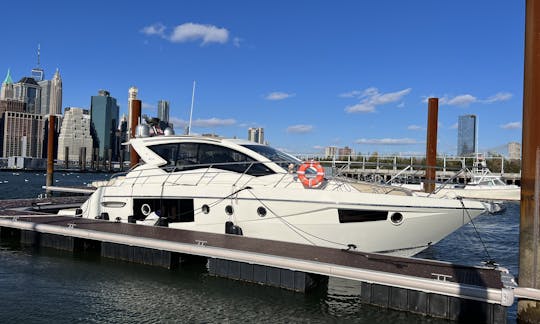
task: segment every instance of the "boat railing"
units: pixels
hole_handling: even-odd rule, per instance
[[[138,170],[134,168],[130,171],[118,173],[111,176],[110,180],[117,179],[115,183],[119,185],[125,181],[133,181],[131,185],[140,184],[145,184],[157,174],[146,174],[151,170],[165,170],[167,174],[163,185],[199,185],[206,178],[210,177],[208,183],[210,183],[220,174],[225,170],[235,169],[236,168],[242,170],[234,181],[232,186],[236,186],[249,171],[253,169],[255,165],[262,164],[277,163],[270,161],[249,161],[244,162],[205,163],[188,165],[181,167],[172,165],[170,166],[157,166]],[[278,181],[272,186],[276,187],[286,179],[287,175],[291,173],[284,170],[282,175]],[[246,185],[255,178],[250,178],[242,185]],[[123,177],[129,173],[133,175],[128,178]],[[183,173],[177,171],[193,171],[195,172]],[[181,181],[187,177],[189,177],[189,181]],[[174,180],[169,180],[174,175]],[[194,178],[195,174],[198,177]],[[241,167],[246,165],[248,167]],[[220,169],[218,172],[216,169]]]

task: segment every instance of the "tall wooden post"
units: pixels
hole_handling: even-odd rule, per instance
[[[141,114],[141,101],[136,99],[132,101],[132,115],[130,116],[131,122],[132,127],[130,131],[130,138],[134,138],[136,133],[136,128],[139,123],[139,121]],[[130,148],[130,167],[134,167],[135,165],[139,163],[139,157],[135,151],[131,146]]]
[[[55,132],[56,116],[51,114],[49,117],[48,139],[47,148],[47,160],[46,183],[46,187],[49,187],[53,185],[54,161],[54,142]],[[51,194],[51,190],[46,190],[46,194]]]
[[[85,170],[86,166],[86,147],[81,147],[80,150],[80,168],[83,172]]]
[[[426,167],[424,189],[426,193],[434,192],[435,188],[436,168],[437,140],[438,104],[438,98],[428,98],[428,118],[427,133],[426,156]]]
[[[67,145],[64,149],[64,155],[65,159],[64,164],[65,162],[65,168],[68,169],[69,167],[69,148]]]
[[[525,27],[524,76],[523,111],[522,148],[521,202],[520,209],[520,238],[519,271],[519,285],[523,287],[540,288],[540,269],[539,265],[540,257],[539,249],[540,241],[540,129],[540,114],[537,110],[540,106],[540,1],[526,0]],[[518,321],[525,323],[540,323],[540,302],[521,299],[518,303],[518,311],[517,315]]]

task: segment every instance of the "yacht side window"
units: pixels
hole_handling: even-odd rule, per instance
[[[159,145],[155,145],[148,147],[162,158],[167,161],[166,168],[174,167],[175,163],[177,159],[178,145],[176,144],[163,144]]]
[[[244,173],[255,176],[261,176],[275,173],[263,164],[259,163],[245,154],[239,152],[228,148],[209,144],[199,144],[199,162],[204,165],[210,165],[214,168],[226,170],[240,173]]]

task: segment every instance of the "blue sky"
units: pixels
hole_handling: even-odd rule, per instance
[[[171,101],[171,116],[177,127],[188,121],[193,79],[197,81],[193,131],[197,133],[211,132],[228,137],[247,138],[247,127],[264,127],[266,140],[273,146],[295,153],[315,153],[330,145],[352,147],[355,151],[364,153],[425,152],[427,96],[440,97],[439,114],[438,152],[454,154],[457,146],[457,117],[464,114],[477,114],[479,121],[479,149],[504,151],[508,142],[521,140],[523,72],[524,1],[396,1],[154,1],[150,2],[118,1],[41,1],[7,2],[2,9],[2,49],[0,53],[0,71],[3,76],[9,67],[14,80],[29,75],[36,62],[36,46],[41,43],[41,62],[48,79],[58,67],[63,80],[63,106],[90,107],[90,97],[100,89],[107,89],[118,101],[122,112],[126,112],[128,89],[133,85],[138,87],[145,114],[156,115],[157,100],[164,99]]]

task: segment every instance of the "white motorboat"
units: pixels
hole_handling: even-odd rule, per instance
[[[373,187],[326,178],[321,167],[315,162],[301,164],[300,160],[267,146],[241,140],[193,136],[157,136],[131,139],[130,143],[144,162],[123,175],[115,176],[101,185],[77,211],[62,211],[63,214],[76,214],[83,217],[135,223],[198,231],[241,235],[258,238],[337,248],[355,248],[360,251],[386,253],[404,256],[412,256],[443,238],[485,211],[485,205],[477,201],[420,197],[408,191],[396,190],[373,192]]]

